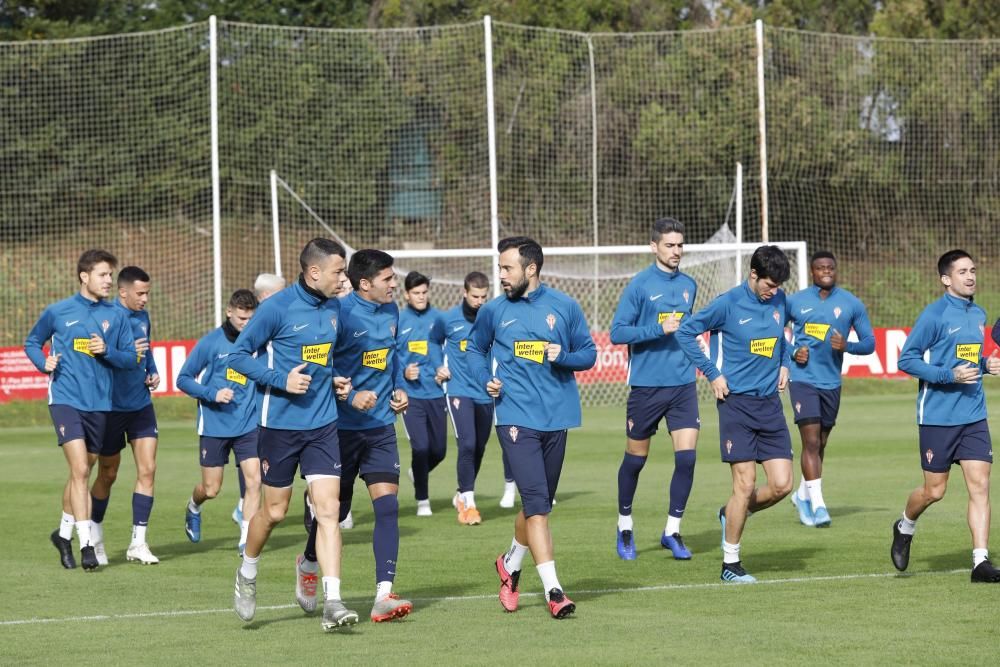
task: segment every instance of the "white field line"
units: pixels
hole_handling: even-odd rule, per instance
[[[79,616],[55,618],[31,618],[0,621],[0,626],[16,626],[95,621],[107,621],[190,616],[234,613],[232,607],[211,609],[162,611],[134,613]],[[797,577],[769,580],[758,580],[757,586],[779,585],[872,579],[906,578],[968,574],[969,569],[955,569],[907,574],[893,572],[805,577]],[[625,593],[636,593],[725,588],[746,588],[754,585],[719,582],[710,583],[670,584],[625,588],[615,588],[573,591],[575,595],[595,595]],[[414,597],[413,601],[434,602],[454,602],[492,600],[497,594],[481,595],[427,597]],[[297,604],[258,606],[258,611],[282,610],[298,608]],[[522,597],[539,597],[542,593],[521,593]]]

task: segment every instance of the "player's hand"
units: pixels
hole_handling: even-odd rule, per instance
[[[809,356],[809,349],[806,345],[801,347],[797,348],[793,356],[794,361],[798,364],[803,365],[807,364]]]
[[[502,385],[502,381],[495,377],[486,384],[486,390],[487,394],[493,398],[497,398],[500,396]]]
[[[335,376],[333,379],[334,389],[337,400],[342,401],[346,401],[352,388],[351,379],[339,376]]]
[[[676,313],[672,312],[662,323],[662,330],[665,335],[675,332],[680,327],[680,320],[676,317]]]
[[[227,404],[231,402],[234,396],[233,390],[229,388],[222,388],[217,391],[215,397],[215,402],[221,404]]]
[[[416,381],[419,377],[419,365],[416,363],[411,363],[406,366],[404,373],[404,378],[409,381]]]
[[[442,366],[437,369],[435,375],[435,382],[440,385],[452,378],[449,367]]]
[[[135,340],[135,350],[138,356],[143,357],[146,353],[149,350],[150,346],[148,338],[144,337]]]
[[[146,376],[145,384],[151,391],[155,391],[158,387],[160,383],[160,376],[157,374],[151,374]]]
[[[711,386],[715,397],[719,400],[725,400],[726,396],[730,393],[727,381],[724,375],[721,375],[711,382]]]
[[[303,395],[307,393],[312,379],[310,375],[300,372],[308,365],[305,362],[293,368],[289,373],[286,380],[286,391],[292,394]]]
[[[92,333],[88,345],[88,350],[94,355],[100,355],[105,353],[107,349],[105,341],[97,333]]]
[[[846,350],[847,342],[843,336],[838,330],[834,329],[830,339],[830,344],[833,350],[839,352],[843,352]]]
[[[393,412],[397,414],[404,413],[408,406],[408,395],[403,389],[397,389],[392,393],[389,405]]]
[[[981,379],[980,369],[977,365],[967,364],[961,365],[954,367],[952,371],[954,383],[963,384],[975,384]]]
[[[986,366],[987,368],[987,372],[994,375],[1000,375],[1000,358],[998,358],[996,349],[995,348],[988,358]]]
[[[356,409],[363,412],[374,408],[377,402],[378,396],[375,392],[368,390],[363,390],[356,393],[351,404]]]
[[[549,362],[555,362],[561,352],[561,345],[557,343],[552,343],[550,342],[545,344],[545,351],[546,357]]]
[[[788,385],[789,377],[789,368],[782,366],[779,372],[779,378],[778,389],[779,393],[784,392]]]
[[[57,367],[61,358],[62,354],[60,353],[56,354],[47,356],[45,363],[45,373],[52,373]]]

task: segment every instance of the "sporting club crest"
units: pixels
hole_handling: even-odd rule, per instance
[[[204,460],[207,458],[207,449],[203,448],[202,447],[201,453],[203,461]]]
[[[928,465],[931,464],[932,460],[934,457],[933,451],[931,449],[927,449],[925,453],[925,457],[927,461]]]
[[[554,314],[550,313],[546,317],[546,322],[551,332],[553,330],[556,323],[556,318]]]
[[[64,425],[60,424],[58,429],[61,436],[65,436],[66,429]]]
[[[794,407],[795,407],[796,414],[797,413],[801,413],[801,402],[796,402]]]
[[[689,303],[690,295],[689,291],[685,289],[682,295],[685,302],[685,303]]]
[[[141,324],[140,327],[141,330],[144,335],[147,335],[148,333],[147,328],[145,324]]]
[[[396,334],[396,326],[394,325],[390,325],[390,332],[393,338]]]
[[[839,307],[834,307],[833,312],[835,316],[835,318],[839,318],[843,310]]]
[[[515,426],[511,426],[509,429],[509,436],[512,442],[516,442],[519,432],[518,428]]]
[[[336,317],[330,319],[330,323],[332,328],[336,331],[337,327],[338,321]]]
[[[634,425],[634,420],[632,419],[628,419],[627,422],[628,430],[630,433],[633,429]]]
[[[266,458],[261,461],[261,468],[265,478],[268,473],[269,469],[269,462]]]
[[[731,454],[733,443],[731,440],[727,440],[725,444],[727,454]]]
[[[458,410],[460,407],[460,398],[456,397],[452,399],[452,404],[455,410]]]
[[[776,323],[780,326],[781,322],[780,314],[779,313],[777,309],[774,309],[773,313],[773,317]]]
[[[110,326],[110,324],[108,320],[103,320],[101,323],[101,327],[104,332],[107,332]]]

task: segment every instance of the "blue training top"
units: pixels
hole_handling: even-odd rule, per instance
[[[919,425],[953,426],[973,423],[987,418],[982,378],[973,384],[958,384],[953,381],[953,368],[973,363],[984,372],[986,365],[982,353],[985,334],[986,312],[970,299],[956,297],[946,293],[942,297],[925,308],[918,318],[905,343],[899,358],[899,369],[920,380],[917,398],[917,421]],[[924,362],[924,354],[930,351],[929,362]]]
[[[574,372],[590,369],[596,361],[596,349],[581,307],[570,296],[540,283],[538,288],[516,300],[501,295],[482,306],[473,325],[467,348],[469,366],[479,385],[484,387],[495,375],[503,384],[495,403],[496,425],[515,425],[548,432],[577,427],[581,422],[580,398]],[[546,343],[558,343],[562,348],[554,363],[548,360],[545,350]],[[490,373],[489,356],[491,352],[496,363],[496,373]]]
[[[138,366],[137,355],[131,331],[120,309],[103,300],[92,301],[78,293],[46,308],[27,336],[24,346],[25,353],[39,371],[45,372],[46,355],[41,348],[51,339],[50,355],[62,354],[56,369],[49,375],[48,404],[67,405],[84,412],[112,411],[113,368],[134,368]],[[105,353],[95,356],[88,349],[91,334],[96,334],[104,339],[107,349]]]
[[[179,372],[176,385],[185,393],[198,400],[197,433],[201,435],[222,438],[236,437],[254,431],[257,423],[256,404],[256,383],[229,365],[229,358],[236,347],[236,339],[230,340],[224,327],[219,327],[208,333],[198,341]],[[234,392],[230,403],[217,403],[215,399],[217,392],[225,387]]]
[[[451,372],[451,378],[446,384],[445,388],[448,395],[469,398],[475,403],[490,404],[494,401],[486,392],[484,386],[473,377],[468,358],[468,339],[477,315],[471,322],[466,316],[461,302],[443,314],[446,338],[444,349],[445,353],[445,362]]]
[[[787,297],[787,319],[793,322],[794,344],[789,346],[789,353],[792,357],[790,364],[790,377],[792,381],[807,383],[821,389],[834,389],[840,387],[844,353],[834,350],[828,342],[834,331],[838,331],[846,340],[851,329],[855,330],[859,338],[858,342],[846,341],[846,352],[855,355],[867,355],[875,350],[875,336],[864,304],[851,292],[834,286],[826,298],[821,298],[819,287],[814,285]],[[803,365],[794,361],[795,350],[803,345],[809,349],[808,362]]]
[[[681,320],[692,313],[698,287],[691,277],[679,271],[670,272],[660,269],[655,263],[634,276],[623,292],[611,324],[610,335],[611,343],[629,345],[629,362],[628,385],[643,387],[668,387],[684,385],[695,381],[695,367],[681,349],[675,335],[663,333],[662,322],[671,316]]]
[[[151,348],[142,357],[136,356],[136,365],[124,369],[114,368],[112,403],[112,410],[127,412],[136,411],[152,404],[151,394],[146,384],[147,376],[158,374]],[[134,339],[145,338],[149,341],[151,328],[149,314],[144,310],[132,310],[116,299],[112,306],[122,311],[123,316],[129,325]]]
[[[410,398],[425,399],[441,398],[445,395],[442,387],[434,380],[438,368],[443,365],[443,348],[445,333],[443,314],[437,308],[429,307],[422,312],[408,306],[400,310],[396,340],[396,350],[401,374],[410,363],[419,364],[419,375],[417,380],[411,381],[404,378],[402,386]]]
[[[759,299],[746,281],[721,295],[681,325],[675,335],[686,354],[710,381],[724,374],[731,392],[756,396],[769,396],[777,393],[781,366],[788,366],[784,326],[786,308],[784,291],[780,290],[767,301]],[[710,357],[705,356],[696,339],[704,331],[711,331],[710,344]]]

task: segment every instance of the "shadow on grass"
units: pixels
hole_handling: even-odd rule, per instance
[[[931,571],[937,571],[969,568],[970,574],[972,569],[971,552],[971,545],[966,549],[956,549],[949,551],[930,554],[913,554],[919,557],[915,560],[911,557],[910,571],[915,563],[919,563],[921,566],[925,564]]]

